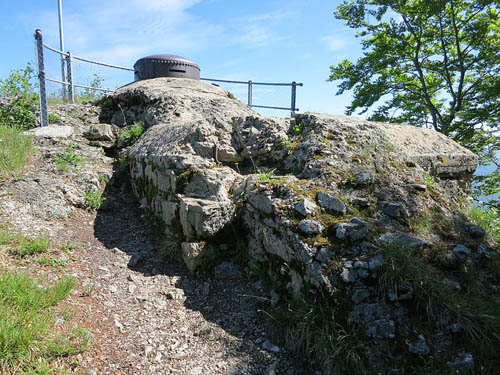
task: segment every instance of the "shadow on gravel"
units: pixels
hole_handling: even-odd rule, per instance
[[[247,280],[216,280],[191,274],[181,261],[167,262],[156,252],[156,245],[149,235],[144,222],[143,212],[139,210],[139,204],[133,193],[128,172],[115,168],[113,176],[108,183],[103,195],[106,199],[96,217],[94,227],[95,237],[109,249],[117,248],[131,256],[128,266],[131,270],[142,273],[146,277],[160,274],[179,277],[176,287],[183,289],[186,297],[184,304],[186,308],[200,312],[207,321],[215,323],[231,335],[238,338],[230,343],[221,343],[226,350],[225,358],[234,358],[235,367],[226,374],[268,374],[274,363],[278,374],[308,374],[303,370],[297,372],[291,369],[290,360],[281,355],[276,356],[260,348],[266,337],[266,328],[265,317],[257,312],[262,299],[258,297],[258,293]],[[223,338],[217,337],[212,340],[223,340]],[[205,327],[197,327],[201,332]],[[278,357],[282,357],[277,364]]]

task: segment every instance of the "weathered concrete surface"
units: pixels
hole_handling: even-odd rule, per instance
[[[366,326],[366,335],[375,340],[405,340],[411,330],[405,309],[397,301],[413,298],[409,291],[383,296],[377,291],[377,280],[384,265],[384,245],[405,241],[416,250],[449,247],[450,257],[456,257],[452,250],[460,243],[470,249],[470,260],[486,246],[480,238],[473,238],[457,218],[468,201],[473,173],[477,165],[477,156],[437,132],[403,125],[374,123],[353,117],[321,115],[299,115],[293,120],[263,118],[222,89],[197,81],[177,79],[161,79],[139,82],[120,89],[110,97],[123,108],[127,122],[143,120],[150,129],[128,150],[134,191],[143,205],[182,235],[181,255],[190,270],[195,272],[208,258],[212,263],[223,262],[243,242],[248,263],[247,270],[262,277],[270,289],[270,299],[276,302],[280,294],[337,295],[350,303],[344,307],[349,321]],[[112,117],[117,124],[121,111],[116,111]],[[436,335],[448,333],[436,328]],[[432,220],[432,225],[419,225]],[[418,238],[418,244],[409,243]]]

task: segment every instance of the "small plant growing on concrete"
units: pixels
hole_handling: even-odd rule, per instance
[[[89,209],[95,209],[97,210],[106,199],[106,198],[102,196],[102,192],[93,190],[95,191],[90,191],[85,194],[85,201]]]

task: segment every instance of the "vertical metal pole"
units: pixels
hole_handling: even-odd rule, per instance
[[[64,52],[65,49],[64,44],[64,38],[63,21],[62,0],[58,0],[59,23],[60,45],[60,52]],[[61,54],[61,80],[62,82],[66,82],[65,66],[65,56]],[[66,85],[62,85],[62,92],[63,100],[66,100],[67,97],[66,92],[67,94]]]
[[[294,81],[292,82],[291,95],[291,115],[292,119],[295,115],[296,105],[296,82]]]
[[[253,83],[250,79],[248,82],[248,106],[252,106],[252,102],[253,88]]]
[[[37,29],[35,32],[36,45],[37,51],[37,64],[38,68],[39,88],[40,112],[40,121],[42,127],[48,126],[48,121],[47,102],[45,82],[45,74],[44,65],[43,48],[42,33],[40,29]]]
[[[67,54],[66,59],[68,82],[69,83],[68,88],[69,99],[71,103],[74,103],[75,101],[74,83],[72,71],[72,54],[68,50]]]

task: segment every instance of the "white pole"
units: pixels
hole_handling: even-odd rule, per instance
[[[59,25],[60,43],[60,51],[64,52],[65,51],[64,44],[64,38],[63,21],[62,0],[58,0]],[[62,54],[61,57],[61,80],[66,83],[65,64],[65,58]],[[63,98],[65,101],[66,97],[66,85],[62,85],[62,92]]]

